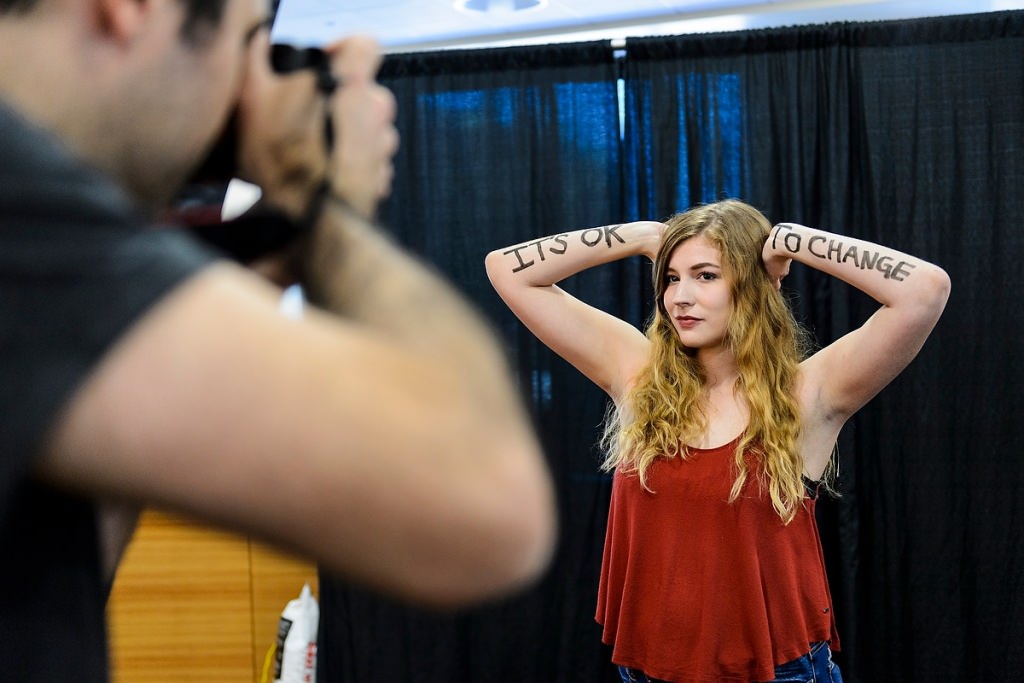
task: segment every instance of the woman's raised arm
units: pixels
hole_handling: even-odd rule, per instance
[[[515,314],[541,341],[616,399],[620,396],[628,382],[647,360],[647,340],[640,331],[628,323],[586,304],[554,284],[585,269],[631,256],[643,255],[653,260],[657,252],[665,225],[657,222],[643,221],[624,224],[603,226],[548,236],[493,251],[486,258],[486,269],[491,282],[500,296]]]
[[[820,419],[840,425],[895,378],[916,356],[941,315],[950,291],[950,278],[940,267],[905,253],[869,242],[790,223],[780,223],[773,228],[764,246],[763,257],[771,277],[779,279],[786,273],[791,259],[835,276],[869,295],[883,305],[862,326],[832,343],[803,363],[804,396],[811,396],[810,406]]]

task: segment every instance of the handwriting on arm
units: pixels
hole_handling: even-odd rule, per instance
[[[847,245],[840,239],[818,235],[812,235],[807,240],[807,251],[815,257],[841,264],[845,264],[850,261],[861,270],[876,270],[882,273],[884,278],[903,282],[911,274],[910,270],[916,268],[916,264],[906,261],[898,260],[874,250],[852,244]],[[788,226],[781,224],[776,226],[772,236],[772,249],[777,248],[780,236],[783,248],[792,253],[799,253],[803,245],[804,237]]]
[[[503,252],[503,255],[514,254],[518,263],[512,270],[513,274],[535,265],[537,259],[544,262],[549,254],[564,255],[569,247],[570,232],[546,237],[513,247]],[[577,233],[581,244],[589,248],[595,247],[603,243],[608,248],[613,247],[613,239],[618,243],[623,244],[627,243],[616,231],[623,226],[618,224],[593,228],[581,231]]]

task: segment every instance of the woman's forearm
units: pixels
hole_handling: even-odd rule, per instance
[[[588,268],[635,255],[645,255],[653,259],[661,240],[661,223],[644,221],[602,226],[551,235],[495,250],[487,256],[486,263],[488,275],[498,288],[503,283],[512,286],[549,286]]]
[[[765,260],[789,258],[834,276],[861,290],[884,305],[891,307],[934,303],[940,312],[949,290],[949,279],[941,268],[924,260],[889,247],[792,223],[780,223],[772,229],[764,249]]]

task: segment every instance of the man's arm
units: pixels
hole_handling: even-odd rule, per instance
[[[38,470],[47,480],[94,495],[162,506],[256,535],[311,557],[327,569],[400,598],[435,605],[457,605],[506,593],[536,578],[548,563],[556,531],[553,493],[548,473],[496,341],[478,315],[444,282],[381,236],[362,216],[378,199],[389,176],[387,122],[369,108],[354,109],[359,92],[375,87],[358,73],[351,73],[334,105],[341,142],[331,177],[335,190],[354,211],[328,199],[312,236],[305,281],[319,302],[297,322],[278,314],[279,290],[249,271],[226,263],[209,267],[169,294],[124,335],[79,389],[56,424]],[[355,43],[346,63],[371,60],[366,44]],[[346,136],[363,148],[345,146]]]

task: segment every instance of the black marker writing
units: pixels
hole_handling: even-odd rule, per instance
[[[788,226],[784,226],[780,224],[775,226],[775,229],[772,235],[772,248],[775,249],[777,248],[777,240],[779,235],[783,228],[783,227],[787,227],[789,230]]]
[[[603,240],[609,248],[612,246],[611,239],[613,237],[620,243],[624,244],[625,240],[617,234],[617,230],[623,226],[619,225],[613,225],[585,230],[580,235],[582,243],[589,247],[595,246]],[[593,236],[593,240],[588,237],[588,236]]]
[[[819,235],[812,235],[807,242],[807,252],[818,258],[844,264],[851,262],[861,270],[876,270],[882,273],[884,278],[903,282],[910,274],[910,270],[916,268],[916,264],[896,259],[874,250],[852,244],[846,245],[843,241]],[[779,232],[785,227],[788,231],[783,239],[783,246],[793,254],[799,251],[801,240],[791,241],[792,236],[800,237],[789,226],[778,225],[773,236],[772,248],[775,248]]]
[[[519,263],[518,267],[514,268],[512,272],[518,272],[535,264],[534,260],[525,261],[521,252],[531,247],[536,247],[537,255],[541,261],[545,261],[545,251],[542,245],[546,242],[553,241],[561,246],[559,247],[548,246],[548,251],[555,254],[564,254],[568,246],[566,240],[567,234],[561,234],[553,236],[545,237],[535,241],[522,245],[514,247],[507,251],[503,252],[503,256],[514,253]]]
[[[564,233],[543,238],[505,250],[502,255],[514,254],[518,262],[518,266],[512,269],[513,273],[523,270],[535,264],[536,260],[527,257],[532,256],[532,248],[536,248],[536,256],[541,261],[546,260],[546,254],[563,255],[568,247],[568,234]],[[583,231],[579,234],[581,243],[588,247],[593,247],[603,242],[611,249],[613,237],[620,245],[627,242],[616,231],[623,226],[619,224],[594,228]],[[527,252],[528,256],[524,258],[523,251]]]
[[[822,236],[814,236],[808,242],[808,251],[814,256],[844,264],[851,261],[861,270],[878,270],[887,279],[902,281],[910,274],[910,269],[916,268],[916,264],[904,261],[897,261],[891,257],[861,246],[853,245],[846,246],[841,240],[828,239]]]
[[[784,228],[788,231],[783,238],[783,244],[787,250],[793,253],[799,253],[802,242],[801,236],[797,233],[788,225],[778,224],[774,233],[772,244],[773,249],[777,247],[777,240],[780,233]]]

